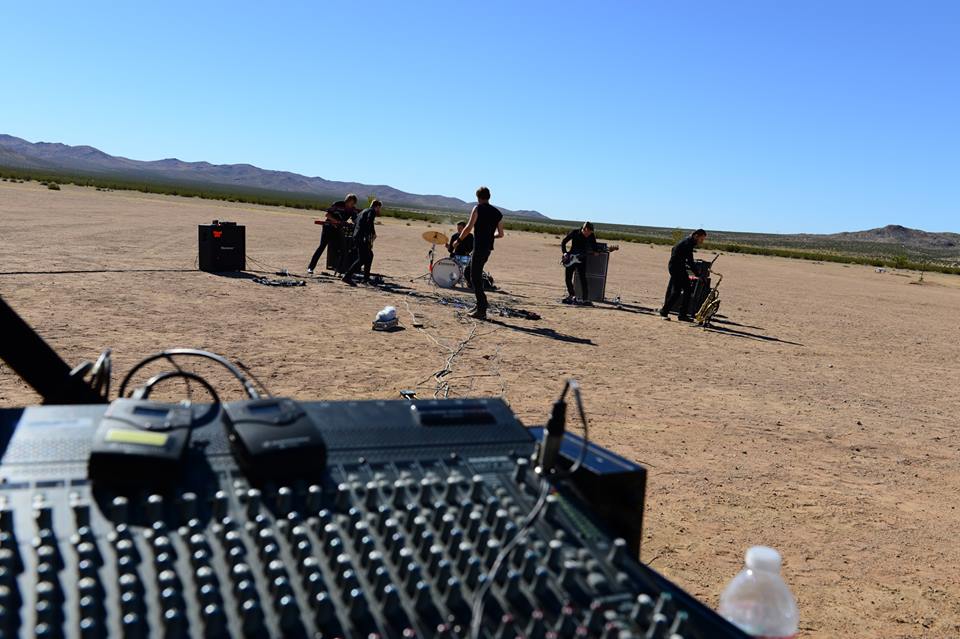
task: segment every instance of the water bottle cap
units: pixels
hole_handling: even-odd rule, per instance
[[[753,546],[747,550],[745,560],[747,568],[751,570],[779,573],[782,561],[780,553],[772,548],[764,546]]]

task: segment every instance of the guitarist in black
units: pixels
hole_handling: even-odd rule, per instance
[[[343,201],[337,201],[326,210],[326,216],[321,233],[320,243],[313,255],[308,266],[307,272],[312,275],[320,258],[330,242],[332,237],[336,231],[331,227],[339,227],[346,223],[355,221],[359,212],[356,208],[358,196],[352,193],[347,195]]]
[[[580,304],[592,306],[592,302],[589,301],[588,286],[586,271],[586,257],[588,253],[601,253],[594,231],[594,225],[590,222],[585,222],[581,228],[573,230],[565,236],[561,243],[561,248],[563,255],[561,263],[565,266],[565,280],[568,296],[561,301],[565,304]],[[583,300],[577,301],[573,281],[574,271],[578,274],[582,286]],[[606,250],[611,251],[619,248],[614,246]]]

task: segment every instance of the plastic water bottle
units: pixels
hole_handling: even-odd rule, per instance
[[[794,597],[780,574],[781,556],[775,549],[763,546],[753,546],[746,551],[745,567],[728,585],[720,597],[719,614],[751,636],[766,639],[791,639],[798,635],[798,611]]]

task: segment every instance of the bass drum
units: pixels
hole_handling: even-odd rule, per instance
[[[452,288],[463,279],[463,272],[458,262],[450,258],[443,258],[434,263],[431,272],[431,278],[436,285],[442,288]]]

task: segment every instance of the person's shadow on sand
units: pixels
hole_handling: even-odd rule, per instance
[[[597,346],[592,340],[586,338],[582,338],[558,332],[554,329],[545,327],[535,328],[510,324],[488,316],[486,320],[487,323],[493,324],[517,331],[537,336],[570,343]]]

